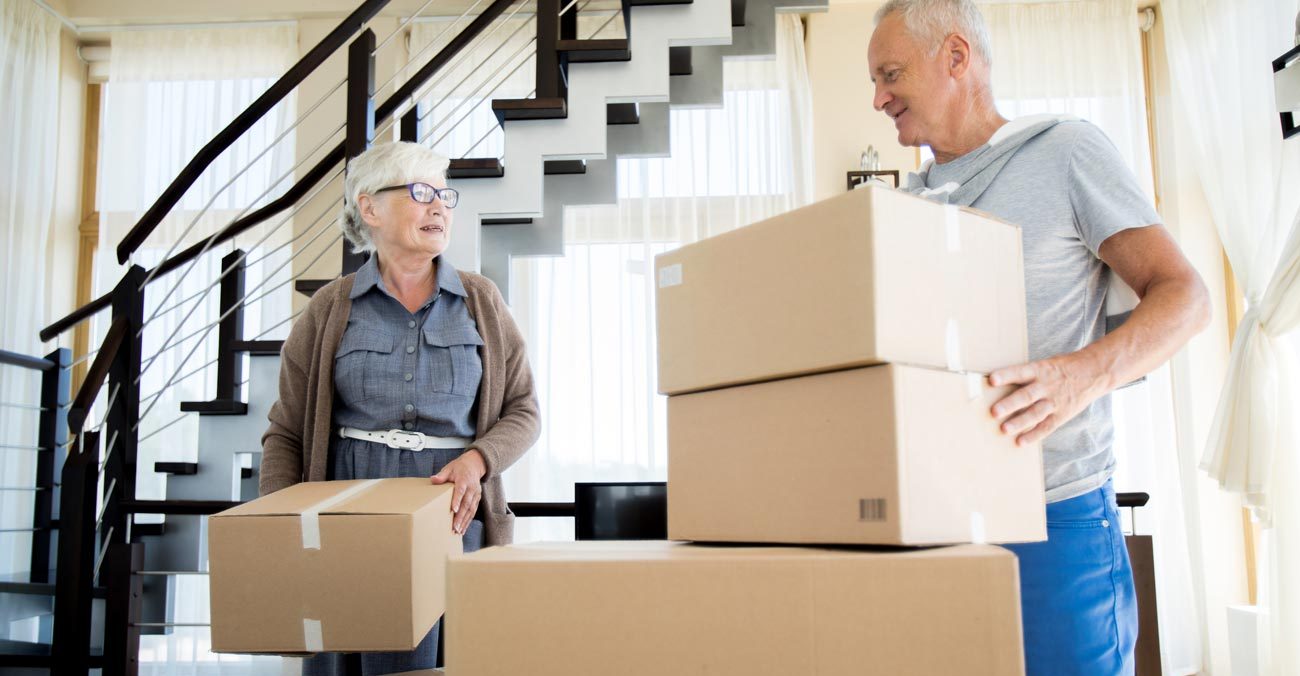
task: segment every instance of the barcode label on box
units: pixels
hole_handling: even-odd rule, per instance
[[[876,498],[872,499],[860,499],[859,505],[860,521],[874,522],[885,521],[887,517],[886,510],[886,500],[882,498]]]
[[[667,266],[659,270],[658,287],[663,288],[680,285],[682,284],[682,266],[680,263]]]

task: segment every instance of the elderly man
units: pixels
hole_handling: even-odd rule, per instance
[[[1209,322],[1207,292],[1108,138],[1092,124],[1072,119],[1044,116],[1009,122],[996,111],[990,82],[991,60],[986,24],[971,0],[891,0],[880,9],[868,52],[875,107],[893,119],[902,145],[931,147],[935,160],[910,177],[908,191],[939,201],[972,206],[1022,226],[1031,363],[1007,366],[988,375],[992,384],[1019,386],[990,410],[1004,431],[1022,445],[1042,441],[1047,495],[1048,541],[1012,547],[1020,559],[1027,673],[1042,676],[1132,674],[1137,625],[1133,582],[1110,481],[1114,468],[1110,391],[1155,369]],[[1137,292],[1139,303],[1122,327],[1105,334],[1105,300],[1110,270]]]

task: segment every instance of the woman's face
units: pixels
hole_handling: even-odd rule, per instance
[[[424,204],[413,199],[409,189],[403,188],[370,195],[361,195],[358,199],[363,219],[371,228],[371,235],[377,250],[383,255],[421,255],[431,259],[441,254],[449,246],[453,212],[440,198],[435,197],[431,203]],[[422,182],[439,189],[447,187],[445,179],[437,177],[423,177],[411,182]]]

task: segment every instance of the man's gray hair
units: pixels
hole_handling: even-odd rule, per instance
[[[960,33],[970,42],[973,52],[988,64],[992,63],[991,43],[986,22],[973,0],[890,0],[875,13],[875,23],[879,24],[884,18],[894,13],[900,14],[908,31],[934,54],[949,34]]]
[[[408,142],[389,142],[376,144],[348,162],[344,190],[344,206],[339,220],[344,235],[357,253],[375,251],[369,227],[363,222],[356,199],[362,194],[373,194],[381,188],[423,180],[430,180],[435,177],[444,179],[449,163],[447,158],[420,144]]]

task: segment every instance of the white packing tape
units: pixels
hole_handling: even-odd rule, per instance
[[[956,318],[949,318],[946,323],[945,332],[945,357],[947,370],[957,372],[963,371],[961,343],[959,326]]]
[[[319,653],[324,651],[322,627],[320,620],[304,619],[303,624],[304,646],[305,652],[315,653]]]
[[[680,285],[682,284],[683,276],[682,264],[679,263],[666,266],[659,270],[658,281],[659,288],[665,288]]]
[[[976,511],[970,512],[970,540],[972,544],[977,544],[981,545],[987,543],[985,527],[985,521],[982,512]]]
[[[944,204],[945,218],[946,244],[948,253],[959,253],[961,250],[961,238],[959,222],[960,210],[956,205]]]
[[[966,376],[967,394],[970,401],[975,401],[981,398],[983,391],[983,383],[984,375],[977,373],[968,373]]]
[[[302,545],[304,549],[321,549],[319,521],[320,513],[378,484],[383,479],[371,479],[350,487],[303,510],[301,518]]]

